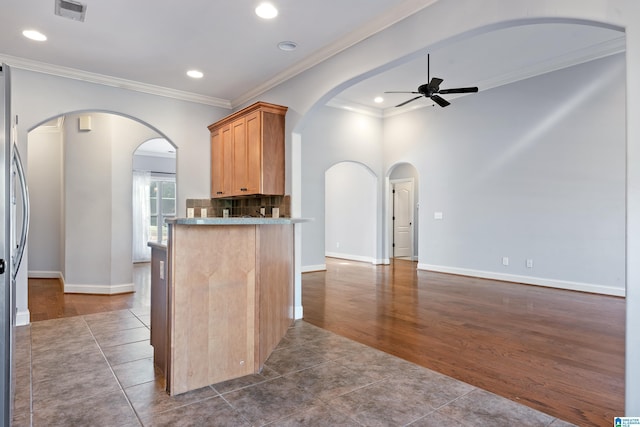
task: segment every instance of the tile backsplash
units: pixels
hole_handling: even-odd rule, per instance
[[[194,208],[194,217],[201,217],[201,210],[206,209],[207,217],[223,217],[223,209],[229,209],[229,217],[260,217],[260,208],[265,208],[265,217],[272,217],[272,212],[273,208],[279,208],[279,217],[291,217],[290,198],[289,194],[284,196],[262,196],[233,199],[187,199],[186,204],[187,209]]]

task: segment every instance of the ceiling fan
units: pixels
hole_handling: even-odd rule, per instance
[[[436,77],[429,79],[429,63],[430,59],[428,54],[427,58],[428,64],[428,70],[427,83],[420,85],[416,91],[407,92],[389,91],[384,93],[403,93],[418,94],[420,95],[403,102],[394,107],[401,107],[424,96],[425,97],[429,98],[442,107],[450,106],[450,102],[438,95],[441,94],[464,93],[473,93],[478,92],[478,87],[453,88],[451,89],[440,89],[439,86],[444,80]]]

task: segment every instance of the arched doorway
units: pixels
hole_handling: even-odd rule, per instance
[[[28,133],[28,175],[32,205],[32,224],[29,238],[27,262],[30,277],[49,277],[62,279],[65,292],[101,294],[109,295],[133,291],[132,238],[132,171],[133,153],[142,142],[155,138],[165,138],[159,132],[140,122],[117,114],[92,111],[66,114],[48,121]]]
[[[148,262],[150,258],[150,249],[147,244],[149,241],[160,243],[167,240],[167,226],[164,219],[176,216],[176,149],[170,142],[163,138],[153,138],[142,143],[133,154],[132,189],[133,239],[133,262]]]
[[[419,201],[419,177],[416,168],[408,163],[401,163],[392,167],[389,173],[389,184],[390,192],[387,196],[387,203],[391,211],[388,217],[391,222],[387,225],[390,230],[388,240],[389,244],[388,251],[390,257],[417,261],[418,257],[419,217],[418,213]]]

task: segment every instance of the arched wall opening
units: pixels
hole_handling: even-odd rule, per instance
[[[89,110],[69,113],[48,120],[33,128],[28,134],[27,152],[28,178],[32,211],[26,262],[29,277],[60,278],[64,283],[64,292],[100,294],[114,294],[133,291],[132,236],[132,177],[134,153],[141,144],[150,139],[166,137],[145,123],[117,113]]]
[[[387,211],[385,229],[387,238],[386,253],[388,258],[400,258],[418,261],[419,249],[419,232],[420,178],[417,170],[413,164],[404,162],[393,165],[389,170],[386,178],[388,191],[385,192],[385,206]]]

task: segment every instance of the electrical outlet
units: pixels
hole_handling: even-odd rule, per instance
[[[508,266],[509,264],[509,258],[507,257],[503,257],[502,259],[502,263],[504,266]]]
[[[339,248],[340,247],[340,243],[338,242],[336,242],[336,248]]]
[[[533,268],[533,259],[527,259],[526,262],[526,267],[529,268]]]
[[[164,261],[160,261],[159,264],[159,277],[160,279],[164,279]]]

